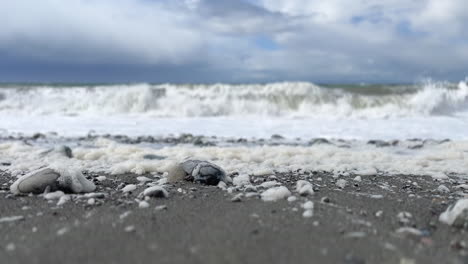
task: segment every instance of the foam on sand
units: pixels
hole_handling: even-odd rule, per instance
[[[228,174],[236,172],[253,176],[260,167],[264,173],[284,172],[301,170],[306,171],[323,171],[338,175],[358,175],[363,172],[362,177],[367,177],[369,171],[384,175],[427,175],[436,178],[446,178],[450,175],[466,176],[468,165],[468,141],[451,141],[433,145],[429,144],[419,149],[410,149],[400,146],[381,148],[361,142],[355,142],[352,146],[344,147],[332,145],[294,146],[212,147],[175,146],[160,148],[153,148],[149,146],[122,144],[106,139],[99,138],[86,147],[78,147],[73,149],[74,157],[70,159],[61,157],[41,155],[45,147],[31,145],[20,142],[6,142],[0,144],[0,155],[3,161],[12,164],[0,168],[18,176],[44,166],[61,165],[55,169],[64,168],[63,173],[75,171],[81,171],[100,172],[112,174],[134,173],[139,175],[147,173],[163,173],[169,171],[173,164],[189,157],[193,157],[203,160],[213,161],[225,170]],[[160,155],[168,158],[160,160],[148,160],[143,157],[148,154]]]

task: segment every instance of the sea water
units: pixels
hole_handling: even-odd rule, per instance
[[[385,139],[431,138],[436,139],[468,139],[468,87],[466,82],[452,83],[442,83],[428,82],[410,85],[318,85],[310,83],[298,82],[294,83],[250,84],[231,85],[227,84],[198,85],[150,84],[80,85],[22,85],[18,84],[2,85],[0,89],[0,135],[45,133],[54,132],[66,137],[82,136],[92,132],[96,134],[120,134],[130,136],[154,135],[161,136],[185,133],[225,137],[267,138],[275,134],[290,138],[304,138]]]

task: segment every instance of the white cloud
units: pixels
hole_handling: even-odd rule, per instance
[[[2,50],[26,58],[49,62],[66,63],[153,65],[173,65],[205,67],[206,81],[215,76],[229,76],[229,81],[262,81],[287,79],[292,80],[363,80],[414,81],[421,77],[450,78],[464,78],[468,64],[468,17],[466,0],[213,0],[41,0],[0,1],[0,55]],[[277,49],[267,49],[255,40],[261,36],[279,45]]]

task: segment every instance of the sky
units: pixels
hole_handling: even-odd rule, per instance
[[[376,83],[381,82],[402,83],[415,82],[429,78],[436,80],[457,82],[467,79],[468,70],[468,2],[463,0],[226,0],[15,0],[0,2],[0,82],[101,82],[242,83],[289,81],[308,81],[322,83]]]

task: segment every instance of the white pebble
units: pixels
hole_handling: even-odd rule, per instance
[[[291,197],[288,197],[287,201],[289,202],[293,202],[297,200],[297,197],[293,196],[289,196]]]
[[[342,189],[344,189],[346,187],[347,183],[347,181],[343,179],[339,179],[338,181],[337,179],[336,186]]]
[[[95,178],[97,179],[97,180],[101,182],[107,179],[107,177],[105,176],[99,176]]]
[[[126,193],[134,191],[136,189],[136,185],[132,184],[128,184],[130,185],[126,185],[122,190],[122,192]]]
[[[311,210],[305,210],[302,215],[304,218],[309,218],[313,216],[313,211]]]
[[[143,208],[147,208],[151,205],[147,202],[145,201],[140,201],[138,205],[140,207],[138,208],[145,209]]]
[[[267,190],[262,193],[261,196],[262,200],[267,201],[276,201],[282,199],[284,199],[290,196],[291,196],[291,192],[285,187],[284,186],[280,186],[278,187],[274,187]]]
[[[88,198],[87,204],[90,205],[94,205],[96,201],[95,200],[94,198],[90,198],[89,200]]]
[[[53,200],[58,199],[66,194],[63,193],[65,192],[59,191],[55,191],[57,192],[51,192],[44,195],[44,198],[48,200]]]
[[[361,182],[362,180],[361,176],[356,176],[353,180],[357,182]]]
[[[312,210],[314,207],[314,203],[312,201],[308,201],[306,202],[302,205],[302,209],[303,208],[306,210]]]

